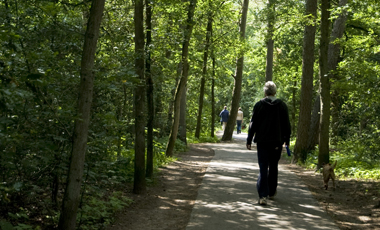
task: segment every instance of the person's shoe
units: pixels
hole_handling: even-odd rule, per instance
[[[262,205],[267,205],[267,198],[265,197],[259,199],[259,204]]]
[[[270,201],[271,200],[274,200],[275,195],[276,197],[277,192],[277,190],[273,196],[269,196]]]

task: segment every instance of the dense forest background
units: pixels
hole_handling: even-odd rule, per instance
[[[376,0],[286,0],[282,1],[238,0],[144,0],[125,1],[117,0],[3,0],[0,4],[0,146],[0,229],[69,229],[63,226],[74,226],[78,229],[100,229],[112,221],[113,214],[131,202],[125,195],[126,185],[133,184],[135,193],[144,193],[146,184],[152,183],[157,168],[173,159],[173,151],[185,151],[188,142],[217,141],[214,132],[220,128],[219,113],[225,105],[234,110],[241,106],[245,116],[244,123],[248,124],[254,103],[263,97],[263,86],[266,80],[273,80],[279,89],[277,96],[287,103],[291,119],[294,154],[293,162],[317,168],[323,161],[340,160],[337,172],[340,176],[380,179],[380,147],[378,139],[380,131],[380,3]],[[230,121],[223,139],[231,139],[234,122]]]

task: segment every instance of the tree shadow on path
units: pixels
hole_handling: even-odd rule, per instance
[[[318,202],[314,199],[306,186],[300,181],[296,175],[280,165],[279,168],[279,183],[277,196],[265,206],[258,205],[258,195],[256,189],[256,182],[259,171],[256,151],[250,151],[245,148],[244,142],[238,141],[227,143],[212,144],[206,145],[215,151],[215,155],[210,163],[200,188],[190,221],[186,229],[190,230],[193,229],[216,229],[221,230],[226,229],[338,229],[328,215],[319,207]]]

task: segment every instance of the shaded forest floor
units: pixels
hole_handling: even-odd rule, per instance
[[[130,196],[134,201],[132,205],[118,215],[116,222],[107,229],[110,230],[169,229],[185,229],[190,217],[193,206],[197,196],[197,192],[207,168],[214,154],[214,152],[201,144],[191,145],[188,152],[177,154],[178,160],[161,169],[156,179],[156,184],[148,188],[147,195],[134,195],[130,192]],[[341,229],[356,229],[360,230],[369,229],[380,229],[380,209],[379,204],[380,184],[375,181],[338,180],[336,190],[323,190],[322,175],[311,170],[306,170],[299,166],[290,164],[286,159],[282,159],[279,163],[285,165],[291,171],[298,175],[301,181],[306,184],[323,209],[327,212]]]
[[[366,181],[350,179],[351,180],[345,180],[337,178],[335,191],[331,190],[332,184],[331,180],[329,183],[329,189],[327,190],[323,189],[322,175],[312,170],[306,170],[299,166],[283,161],[287,167],[291,171],[300,177],[303,183],[307,185],[314,197],[318,200],[320,207],[328,213],[336,223],[340,229],[364,230],[371,229],[380,229],[380,209],[379,202],[380,186],[379,181]]]

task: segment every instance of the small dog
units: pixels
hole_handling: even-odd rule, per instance
[[[333,188],[335,191],[335,177],[334,168],[336,167],[337,163],[337,161],[335,161],[335,162],[332,166],[330,163],[326,164],[323,165],[323,169],[322,174],[323,172],[323,178],[324,186],[327,191],[328,188],[328,183],[330,179],[330,177],[333,183]]]

